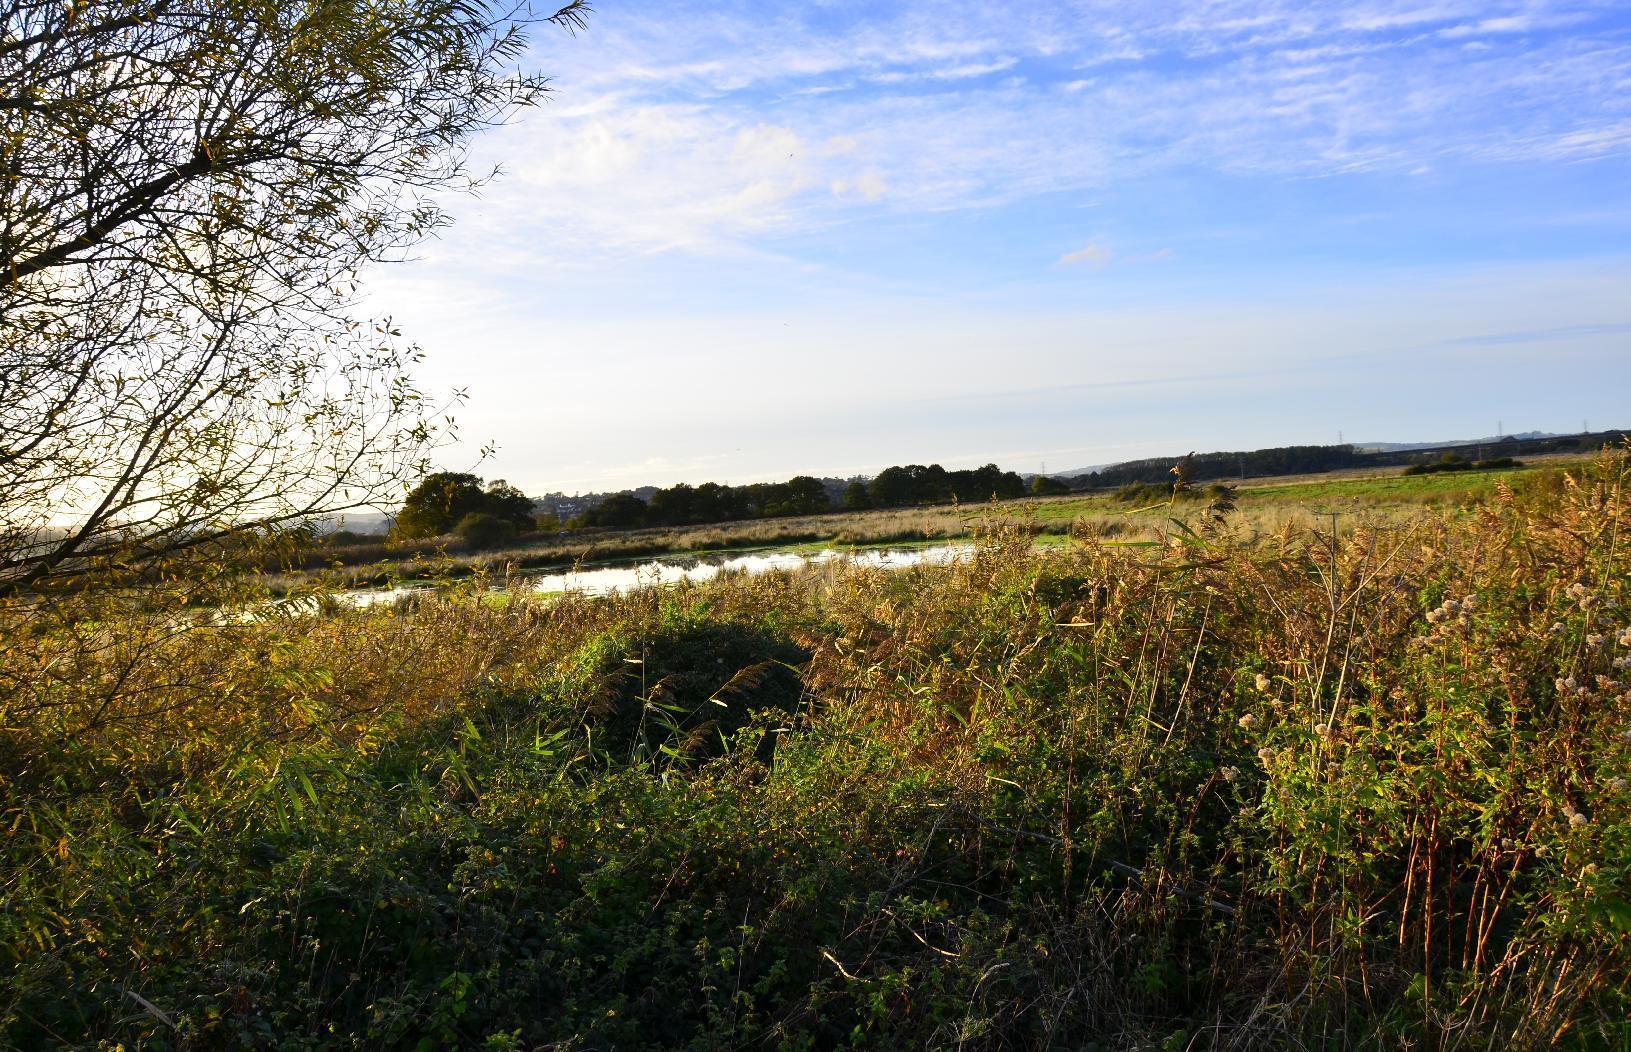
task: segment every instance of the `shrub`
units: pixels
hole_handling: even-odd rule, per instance
[[[1062,481],[1053,477],[1042,475],[1037,475],[1032,480],[1030,487],[1031,494],[1038,496],[1064,495],[1070,492],[1070,487]]]
[[[1123,484],[1114,493],[1114,499],[1121,502],[1148,505],[1162,503],[1172,499],[1173,493],[1171,486],[1164,486],[1152,483],[1134,481]]]
[[[478,512],[465,515],[455,526],[454,531],[468,547],[476,549],[493,548],[512,541],[517,533],[515,524],[509,520],[490,513]]]
[[[1522,467],[1522,463],[1511,457],[1506,457],[1469,462],[1453,453],[1445,453],[1436,461],[1408,466],[1401,473],[1406,476],[1417,476],[1430,474],[1476,470],[1498,470]]]

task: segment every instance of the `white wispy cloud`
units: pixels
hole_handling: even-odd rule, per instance
[[[552,251],[573,259],[609,253],[710,249],[799,222],[792,202],[831,184],[837,172],[853,172],[858,187],[863,173],[842,154],[826,153],[789,126],[692,105],[645,103],[596,109],[577,118],[553,123],[539,122],[513,129],[505,144],[509,170],[487,190],[490,227],[478,233],[493,252],[506,245],[522,255],[549,256]],[[487,254],[496,270],[513,262]],[[536,229],[548,229],[548,242],[539,242]]]
[[[928,76],[940,80],[952,80],[979,77],[1012,69],[1018,61],[1010,56],[989,62],[971,63],[937,69],[930,72]]]
[[[888,191],[887,183],[874,171],[868,171],[853,179],[835,179],[830,184],[833,194],[839,197],[854,195],[870,202],[879,201]]]
[[[1102,269],[1108,266],[1114,258],[1114,253],[1111,247],[1101,240],[1096,239],[1081,248],[1067,252],[1060,256],[1057,262],[1061,265],[1071,265],[1084,264],[1094,269]]]
[[[1441,35],[1450,39],[1468,37],[1523,33],[1560,28],[1577,25],[1586,20],[1587,16],[1579,12],[1560,12],[1548,14],[1526,12],[1519,14],[1480,19],[1474,22],[1454,25],[1441,30]]]
[[[1592,1],[1299,3],[1288,0],[1190,0],[1160,7],[1123,1],[1013,4],[993,19],[984,4],[916,1],[875,10],[818,4],[667,6],[656,17],[606,8],[588,34],[537,54],[568,105],[546,110],[504,135],[503,154],[523,185],[491,192],[525,196],[534,222],[564,254],[726,250],[764,236],[795,233],[854,218],[855,208],[908,213],[989,207],[1037,194],[1096,188],[1184,168],[1284,178],[1391,169],[1401,174],[1449,164],[1598,157],[1628,150],[1625,126],[1631,117],[1631,32],[1607,19],[1613,7]]]

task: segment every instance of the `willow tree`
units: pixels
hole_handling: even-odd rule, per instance
[[[436,192],[475,185],[464,152],[471,135],[541,98],[546,82],[517,68],[530,25],[583,26],[585,2],[540,12],[470,0],[10,0],[0,5],[0,591],[9,594],[63,589],[112,567],[133,570],[368,503],[421,469],[441,419],[410,377],[419,352],[388,325],[357,316],[358,269],[397,257],[444,222]]]

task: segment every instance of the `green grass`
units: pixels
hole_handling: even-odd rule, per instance
[[[1255,501],[1335,502],[1351,500],[1375,503],[1390,502],[1413,504],[1459,504],[1488,498],[1495,493],[1497,480],[1505,479],[1519,486],[1524,478],[1544,469],[1520,468],[1507,470],[1462,472],[1412,476],[1373,477],[1323,481],[1319,480],[1248,488],[1241,490],[1244,500]]]
[[[1430,475],[1319,479],[1262,485],[1247,481],[1237,484],[1236,497],[1241,508],[1355,501],[1373,504],[1397,504],[1403,506],[1444,506],[1486,499],[1494,493],[1496,481],[1505,478],[1516,485],[1540,471],[1556,469],[1524,468],[1509,470]],[[1003,514],[1029,516],[1044,524],[1066,522],[1085,516],[1131,516],[1139,512],[1143,506],[1118,500],[1106,493],[1088,496],[1056,498],[1006,504],[994,509]],[[1190,501],[1178,504],[1179,510],[1190,510]]]

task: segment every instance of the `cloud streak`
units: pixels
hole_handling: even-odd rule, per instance
[[[1110,246],[1099,240],[1094,240],[1083,247],[1066,253],[1059,258],[1058,263],[1066,266],[1083,264],[1093,269],[1102,269],[1108,266],[1113,258],[1114,254]]]
[[[561,106],[505,138],[505,153],[526,169],[538,225],[559,231],[566,252],[718,251],[724,245],[829,226],[882,203],[896,215],[987,208],[1042,194],[1091,190],[1194,167],[1258,178],[1304,178],[1368,172],[1408,172],[1462,165],[1625,157],[1631,149],[1631,24],[1606,3],[1309,4],[1194,1],[1156,9],[1133,3],[1017,4],[999,21],[972,3],[905,3],[884,13],[845,5],[666,5],[660,17],[607,9],[589,35],[537,57],[546,66],[558,59]],[[852,145],[846,153],[818,152],[819,144],[842,139]]]

